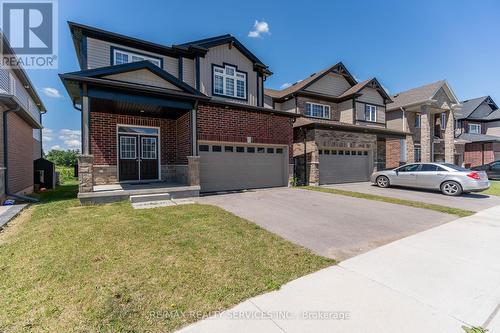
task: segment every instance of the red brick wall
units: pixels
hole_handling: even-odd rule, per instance
[[[116,165],[117,161],[117,124],[143,126],[160,127],[160,146],[161,150],[160,155],[162,164],[187,164],[187,156],[190,155],[190,138],[189,134],[190,122],[190,118],[189,113],[180,117],[178,121],[170,119],[147,117],[122,115],[109,113],[95,112],[91,112],[90,117],[91,149],[91,153],[94,157],[94,165]]]
[[[493,144],[489,143],[481,144],[483,143],[470,143],[465,145],[464,163],[468,165],[468,163],[472,167],[488,163],[494,161],[494,157]],[[484,155],[484,161],[482,160]]]
[[[18,194],[16,193],[27,194],[32,191],[32,188],[34,180],[33,161],[33,131],[32,127],[16,114],[11,112],[7,115],[8,137],[8,184],[10,193]]]
[[[386,141],[386,168],[395,168],[399,166],[400,164],[400,139],[392,138],[387,138]]]
[[[293,127],[293,118],[284,115],[272,114],[256,111],[250,111],[233,107],[229,108],[204,104],[200,104],[198,108],[197,127],[199,140],[221,141],[232,142],[247,142],[247,137],[252,137],[252,143],[285,144],[289,145],[290,152],[289,155],[292,159]]]

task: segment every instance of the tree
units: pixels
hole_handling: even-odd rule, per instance
[[[73,166],[78,163],[77,162],[77,156],[79,155],[78,150],[55,150],[53,149],[48,152],[46,156],[46,159],[52,161],[55,165],[60,166],[65,166],[69,167]]]

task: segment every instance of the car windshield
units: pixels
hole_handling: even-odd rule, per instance
[[[443,163],[445,164],[441,164],[456,171],[470,171],[470,170],[453,164],[449,163]]]

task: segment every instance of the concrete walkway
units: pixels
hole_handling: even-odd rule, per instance
[[[0,229],[2,229],[7,223],[21,212],[27,205],[28,204],[16,204],[18,205],[4,206],[0,206]]]
[[[381,188],[369,182],[359,182],[357,183],[347,183],[341,184],[323,185],[323,187],[334,188],[350,191],[384,196],[389,197],[416,201],[441,205],[449,207],[464,209],[476,212],[499,205],[500,205],[500,197],[492,195],[488,195],[477,193],[469,193],[456,197],[446,196],[437,191],[399,187]]]
[[[331,267],[290,282],[277,291],[252,298],[221,314],[184,328],[181,332],[354,332],[380,333],[463,332],[461,324],[489,327],[490,332],[500,332],[500,261],[498,257],[500,250],[500,205],[469,217],[460,219],[391,243]]]

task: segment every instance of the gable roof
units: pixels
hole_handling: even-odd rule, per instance
[[[175,47],[182,48],[199,48],[205,50],[215,46],[227,44],[229,43],[235,47],[244,55],[253,62],[254,66],[268,76],[272,75],[272,73],[264,63],[256,56],[250,51],[235,37],[230,34],[223,35],[192,41],[178,45],[173,46]]]
[[[496,120],[500,120],[500,109],[497,109],[493,111],[486,117],[484,119],[489,121]]]
[[[269,89],[265,89],[265,93],[269,96],[275,98],[280,99],[299,91],[305,89],[309,86],[322,78],[329,73],[339,74],[343,76],[349,83],[352,87],[358,83],[353,76],[349,72],[342,62],[338,62],[338,63],[334,65],[312,74],[307,78],[297,82],[286,88],[281,90]]]
[[[481,97],[468,100],[461,102],[462,106],[461,109],[455,112],[455,119],[465,119],[471,116],[476,109],[483,103],[489,104],[493,111],[487,116],[478,119],[487,119],[492,113],[498,109],[498,107],[495,103],[490,96],[485,96]]]
[[[355,94],[359,93],[366,87],[372,88],[377,90],[382,96],[386,101],[387,103],[392,102],[391,98],[380,83],[378,81],[376,78],[371,78],[358,83],[346,91],[341,95],[338,97],[341,98],[346,97]]]
[[[432,99],[441,88],[443,88],[447,91],[449,96],[457,105],[459,101],[449,86],[446,80],[441,80],[436,82],[435,82],[418,87],[396,94],[392,96],[393,103],[387,104],[387,109],[390,110],[398,109],[401,107],[407,107],[431,101]]]
[[[143,61],[135,62],[91,69],[68,73],[64,75],[70,75],[84,77],[94,77],[99,78],[110,75],[134,71],[142,69],[146,69],[177,87],[183,91],[194,95],[205,96],[205,95],[195,89],[164,70],[155,65],[149,61]]]

